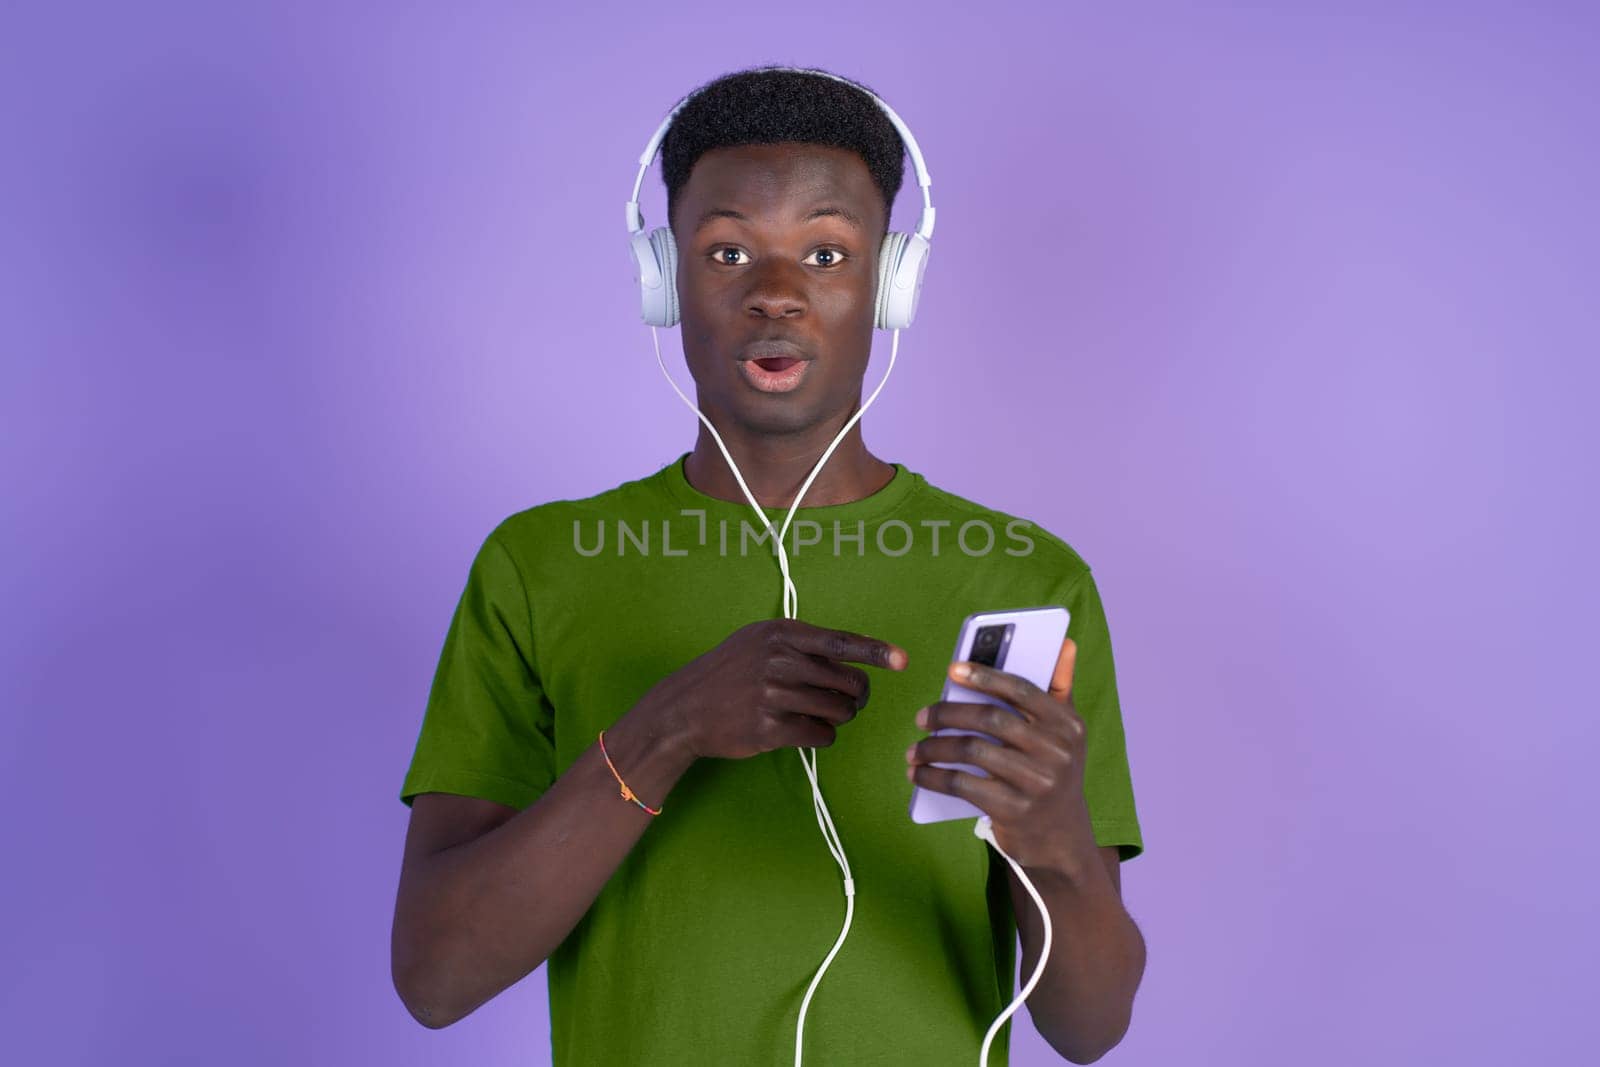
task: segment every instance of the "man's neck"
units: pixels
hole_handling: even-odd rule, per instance
[[[751,492],[762,507],[789,507],[825,449],[825,443],[817,450],[796,452],[793,441],[773,439],[748,444],[728,442],[728,450]],[[857,426],[839,443],[801,499],[800,508],[855,502],[879,491],[894,477],[895,467],[871,454],[863,443]],[[710,496],[749,505],[717,443],[703,427],[698,441],[683,463],[685,476],[692,487]]]

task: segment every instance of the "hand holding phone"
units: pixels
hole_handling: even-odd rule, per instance
[[[969,615],[961,625],[951,663],[968,660],[1022,677],[1041,689],[1048,689],[1067,631],[1071,615],[1065,607],[1053,605],[1042,607],[981,612]],[[913,785],[909,814],[914,822],[925,823],[981,816],[986,813],[965,799]],[[994,704],[1016,713],[1004,702],[984,692],[964,687],[947,676],[941,700]],[[950,768],[986,778],[990,775],[977,766],[955,763],[932,763],[928,766]],[[947,728],[934,731],[932,736],[971,735],[996,740],[978,731]]]

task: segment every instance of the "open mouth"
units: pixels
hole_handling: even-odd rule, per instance
[[[795,358],[787,357],[770,357],[757,359],[753,361],[765,370],[771,372],[781,372],[802,361]]]
[[[784,393],[796,389],[809,371],[810,361],[802,358],[783,356],[770,356],[739,361],[740,372],[745,381],[758,390],[767,393]]]

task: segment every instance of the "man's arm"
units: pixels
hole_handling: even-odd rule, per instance
[[[452,1024],[537,968],[572,931],[654,817],[624,799],[596,741],[531,806],[521,811],[488,801],[445,794],[421,794],[414,798],[392,928],[391,967],[395,989],[417,1021],[434,1030]],[[606,752],[640,800],[657,809],[694,760],[676,737],[636,707],[606,730]]]
[[[1039,981],[1025,1003],[1036,1028],[1058,1053],[1075,1064],[1093,1063],[1122,1040],[1131,1020],[1132,1002],[1143,975],[1147,953],[1142,935],[1121,900],[1120,861],[1117,846],[1100,846],[1097,851],[1102,864],[1069,871],[1026,870],[1049,910],[1052,926],[1051,952]],[[1036,903],[1006,863],[1012,903],[1023,948],[1021,974],[1024,984],[1036,968],[1043,939],[1043,923]]]

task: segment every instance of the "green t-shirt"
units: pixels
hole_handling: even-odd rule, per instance
[[[798,509],[786,538],[800,620],[889,640],[910,653],[904,672],[872,668],[870,701],[816,756],[818,780],[856,881],[852,926],[806,1009],[805,1063],[971,1065],[989,1025],[1013,998],[1017,946],[1005,861],[972,833],[973,819],[913,824],[903,751],[928,733],[914,724],[914,711],[940,697],[960,622],[970,612],[1059,604],[1070,610],[1069,634],[1078,644],[1073,703],[1087,726],[1086,796],[1097,843],[1119,846],[1124,861],[1142,852],[1105,613],[1090,568],[1070,546],[1038,526],[945,492],[897,462],[892,480],[864,500]],[[584,499],[552,501],[506,517],[481,544],[446,638],[401,800],[427,791],[469,795],[524,809],[654,685],[750,621],[783,616],[782,578],[775,552],[747,503],[712,498],[687,483],[680,456],[655,473]],[[820,830],[799,749],[784,748],[741,760],[702,758],[680,778],[639,840],[546,966],[556,1067],[596,1064],[790,1066],[804,991],[840,933],[846,911],[841,874]],[[1009,1019],[991,1048],[990,1064],[1007,1063]],[[788,508],[767,508],[776,530]]]

